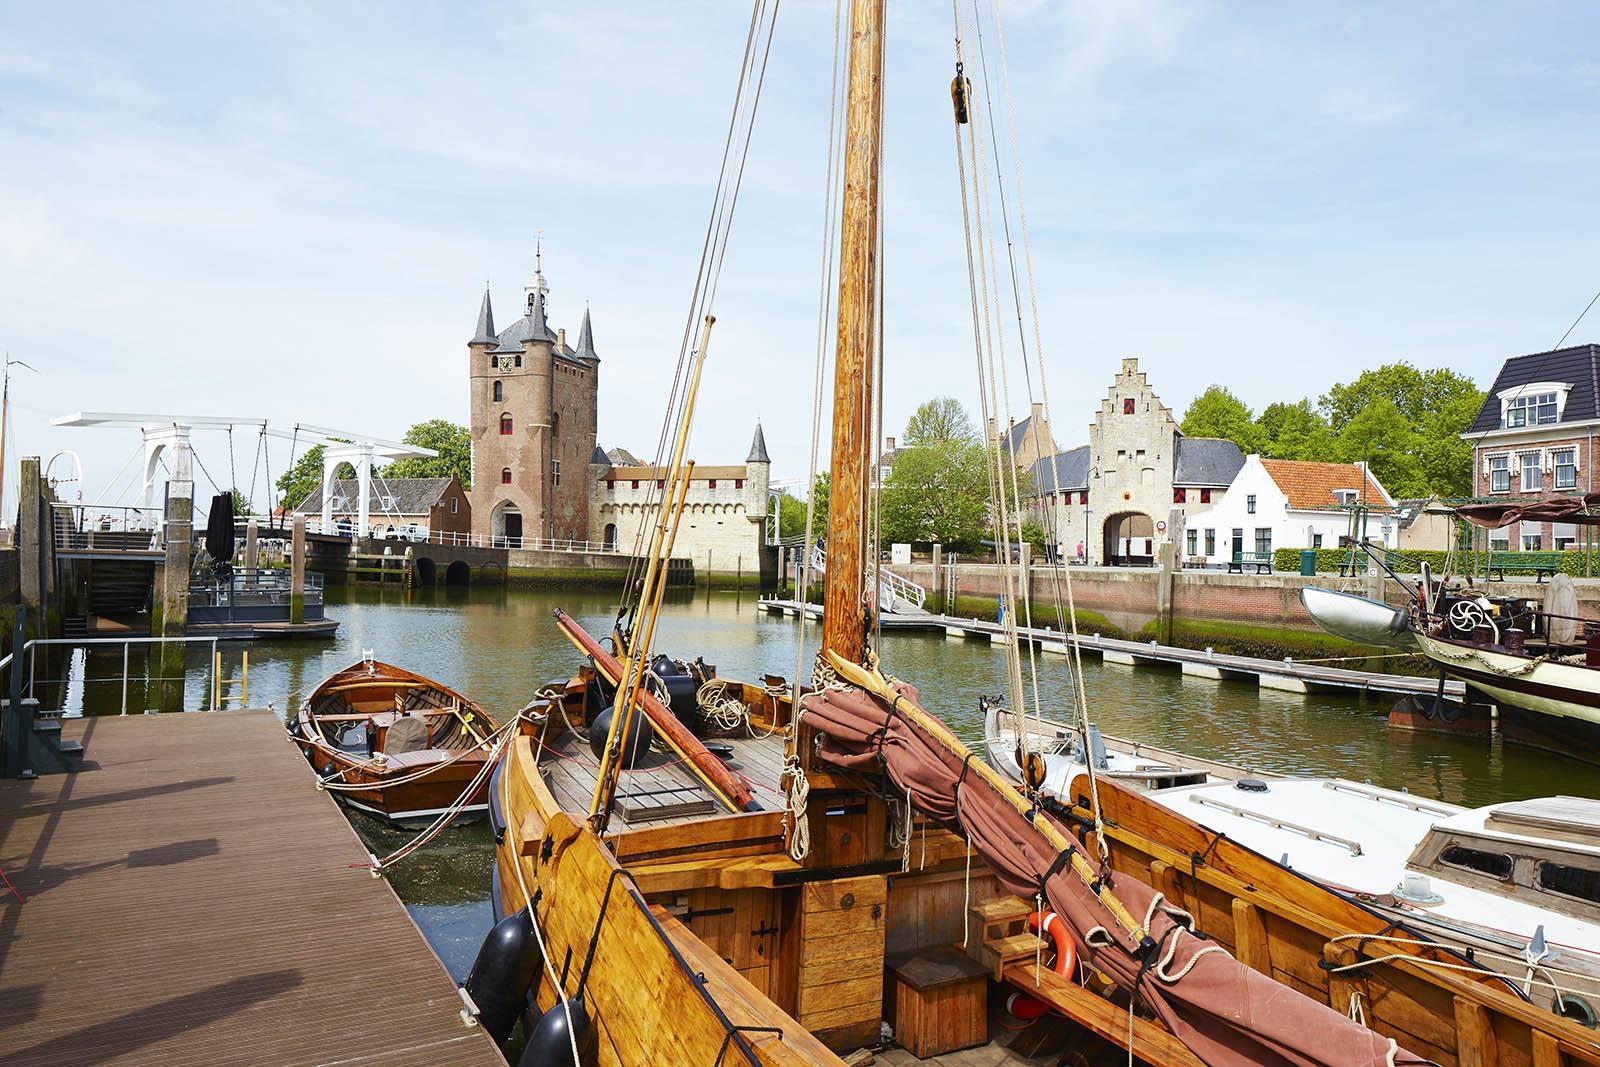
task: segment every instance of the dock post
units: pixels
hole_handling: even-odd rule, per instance
[[[304,597],[306,566],[306,539],[305,516],[301,514],[294,514],[292,522],[292,540],[290,615],[290,624],[295,625],[303,624],[305,614]]]
[[[159,636],[168,639],[161,642],[159,659],[161,680],[158,708],[163,711],[183,711],[186,649],[182,638],[186,636],[191,562],[193,513],[193,463],[186,429],[181,431],[168,448],[172,462],[171,475],[168,480],[165,518],[161,624]]]
[[[934,543],[932,547],[932,554],[931,558],[932,568],[931,594],[941,613],[948,614],[949,610],[945,600],[944,580],[942,562],[942,544]]]
[[[244,550],[244,566],[248,581],[252,583],[256,580],[259,553],[258,534],[258,520],[252,517],[247,519]]]
[[[1156,591],[1156,619],[1158,640],[1161,645],[1171,645],[1173,628],[1173,597],[1175,576],[1174,559],[1176,546],[1170,541],[1164,541],[1158,546],[1157,557],[1159,567]]]
[[[1032,603],[1032,543],[1020,540],[1018,548],[1019,572],[1019,588],[1018,592],[1021,602],[1016,616],[1017,626],[1026,626],[1031,619]]]
[[[49,636],[44,625],[46,618],[44,611],[48,598],[45,552],[51,534],[44,528],[45,506],[42,495],[40,458],[36,456],[24,456],[20,465],[18,526],[15,535],[18,549],[20,603],[34,616],[35,632],[40,636]]]
[[[9,683],[9,698],[5,703],[4,732],[0,734],[0,751],[4,757],[0,767],[0,778],[34,778],[34,773],[27,766],[29,750],[29,736],[32,730],[31,711],[33,704],[22,701],[22,651],[25,641],[25,618],[28,608],[19,604],[14,615]]]

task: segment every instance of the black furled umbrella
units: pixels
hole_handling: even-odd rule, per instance
[[[212,498],[205,538],[205,551],[219,567],[225,567],[233,559],[235,542],[235,525],[232,493],[219,493]]]

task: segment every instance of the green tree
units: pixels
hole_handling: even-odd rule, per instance
[[[906,424],[902,442],[905,446],[910,447],[950,442],[975,443],[979,438],[969,417],[959,402],[953,397],[936,397],[921,404]]]
[[[409,428],[402,440],[407,444],[433,450],[439,454],[433,458],[417,457],[400,459],[385,466],[381,472],[384,477],[456,477],[464,489],[470,489],[471,475],[471,436],[468,428],[445,419],[430,419]]]
[[[1220,438],[1234,441],[1246,453],[1259,451],[1259,433],[1251,410],[1225,386],[1212,385],[1192,401],[1179,426],[1186,436]]]
[[[1373,473],[1390,495],[1399,498],[1425,496],[1430,489],[1421,454],[1423,439],[1394,401],[1387,398],[1377,398],[1351,416],[1337,436],[1334,458],[1344,462],[1369,462]]]
[[[1388,399],[1413,427],[1419,427],[1434,413],[1463,404],[1471,397],[1474,415],[1485,395],[1471,379],[1445,368],[1422,371],[1404,360],[1364,371],[1352,382],[1332,386],[1318,401],[1334,431],[1342,432],[1346,425],[1371,405],[1380,400]]]
[[[804,535],[806,504],[804,500],[784,492],[778,498],[778,529],[780,539]]]
[[[287,509],[298,507],[321,483],[323,458],[326,450],[324,444],[318,444],[301,453],[292,466],[275,483],[279,491],[278,506]],[[336,479],[354,478],[356,474],[354,466],[346,462],[338,465],[332,476]]]
[[[828,513],[831,484],[831,471],[823,471],[817,475],[812,488],[812,498],[814,505],[812,527],[810,534],[812,540],[826,536],[828,521]]]
[[[1332,453],[1333,435],[1325,419],[1307,399],[1293,404],[1282,402],[1273,403],[1263,410],[1257,419],[1257,439],[1262,455],[1282,459],[1311,460],[1325,458]]]
[[[1372,469],[1393,496],[1414,497],[1436,494],[1447,497],[1469,496],[1472,488],[1472,445],[1459,436],[1469,428],[1486,396],[1472,380],[1444,367],[1423,371],[1402,360],[1365,371],[1352,382],[1332,386],[1319,400],[1330,426],[1339,436],[1338,453],[1346,460],[1360,459],[1363,451],[1372,451]]]
[[[989,518],[985,449],[973,442],[946,440],[907,448],[898,456],[882,490],[882,535],[885,542],[935,542],[969,549],[982,539]]]

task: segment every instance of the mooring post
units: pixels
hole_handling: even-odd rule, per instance
[[[290,624],[295,625],[303,624],[305,615],[304,596],[306,565],[306,538],[305,515],[295,514],[292,520],[292,538],[290,616]]]
[[[169,449],[172,466],[167,485],[165,517],[161,628],[160,665],[161,680],[159,708],[163,711],[183,711],[186,652],[187,617],[192,543],[193,507],[192,455],[185,429],[176,435]]]
[[[1174,560],[1176,546],[1170,541],[1163,541],[1157,548],[1158,570],[1156,595],[1157,627],[1158,639],[1162,645],[1172,645],[1173,615],[1173,599],[1175,576]]]
[[[255,584],[257,575],[259,550],[258,541],[258,520],[252,517],[247,519],[244,552],[244,566],[249,584]]]
[[[19,604],[14,616],[9,693],[5,711],[4,750],[3,776],[9,778],[34,778],[34,773],[29,765],[29,738],[32,728],[31,716],[33,704],[22,700],[22,678],[26,607]]]
[[[943,573],[942,544],[936,542],[932,547],[932,570],[931,593],[940,613],[948,613],[945,597],[945,585]]]

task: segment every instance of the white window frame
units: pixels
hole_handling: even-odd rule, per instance
[[[1535,382],[1509,388],[1496,394],[1501,404],[1500,429],[1518,429],[1559,423],[1564,413],[1566,399],[1571,387],[1570,383],[1554,382]],[[1550,418],[1539,418],[1540,410],[1547,406],[1546,397],[1553,408]],[[1524,414],[1521,421],[1514,421],[1513,411],[1532,412],[1534,417],[1529,418]]]
[[[1517,452],[1517,467],[1521,492],[1526,493],[1541,492],[1543,488],[1543,453],[1539,450]],[[1530,470],[1533,476],[1531,486],[1529,476]]]
[[[1502,494],[1511,492],[1511,457],[1510,453],[1487,455],[1484,461],[1488,492],[1492,494]],[[1497,488],[1495,476],[1503,472],[1506,476],[1504,488]],[[1502,469],[1494,466],[1498,462],[1502,462],[1506,465]]]
[[[1552,487],[1556,489],[1576,489],[1578,474],[1578,449],[1576,445],[1550,449],[1550,460],[1552,468]],[[1563,480],[1563,468],[1571,472],[1568,480]],[[1568,457],[1567,462],[1563,463],[1563,457]]]

